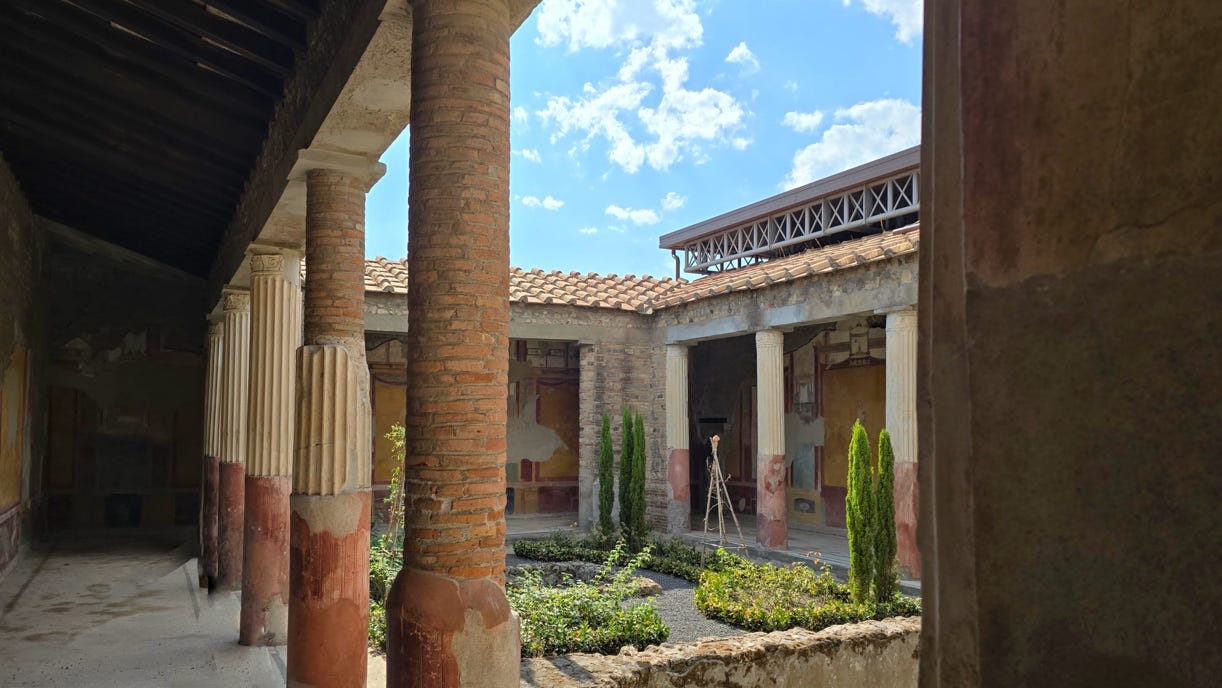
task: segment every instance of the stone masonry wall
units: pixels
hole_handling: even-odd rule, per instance
[[[629,648],[616,656],[579,654],[522,661],[521,688],[758,688],[818,688],[822,686],[885,688],[915,687],[918,681],[920,618],[897,618],[832,627],[816,632],[800,629],[651,647],[639,653]]]

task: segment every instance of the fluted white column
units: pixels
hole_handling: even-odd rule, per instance
[[[915,309],[905,309],[887,313],[886,332],[886,423],[895,454],[895,502],[899,566],[906,576],[920,578],[920,561],[916,533],[918,515],[916,385],[917,381],[917,318]]]
[[[688,410],[689,366],[688,346],[682,345],[667,345],[666,350],[666,385],[665,389],[666,435],[668,448],[667,495],[667,531],[671,533],[687,533],[690,529],[690,459]]]
[[[245,490],[244,562],[239,640],[243,645],[278,645],[286,643],[288,628],[290,498],[295,416],[295,361],[301,333],[301,261],[299,252],[260,248],[251,256],[251,320],[250,375]]]
[[[772,548],[785,548],[787,544],[787,521],[785,472],[783,334],[780,330],[763,330],[756,333],[757,385],[757,540],[761,546]]]
[[[223,590],[238,589],[242,579],[246,442],[249,378],[250,300],[248,292],[229,290],[223,296],[223,349],[225,353],[223,364],[222,419],[221,450],[219,472],[218,569],[216,588]]]

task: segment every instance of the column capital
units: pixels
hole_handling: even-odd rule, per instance
[[[778,348],[782,346],[784,338],[784,334],[781,330],[775,329],[756,330],[755,336],[757,348],[774,347]]]
[[[917,311],[917,304],[908,304],[906,305],[876,309],[872,312],[877,315],[889,315],[896,314],[900,315],[907,314],[915,315]]]
[[[208,324],[207,337],[212,338],[223,336],[224,326],[223,320],[217,319],[209,319]]]
[[[225,313],[238,312],[248,312],[250,307],[250,296],[248,291],[228,290],[222,294],[222,309]]]
[[[364,182],[367,191],[385,174],[386,167],[383,163],[363,156],[318,148],[309,148],[300,150],[296,161],[289,175],[290,180],[304,179],[308,172],[322,170],[334,172]]]
[[[267,245],[253,245],[249,251],[250,268],[252,280],[257,277],[272,277],[279,276],[294,285],[301,285],[301,264],[302,252],[297,249]]]

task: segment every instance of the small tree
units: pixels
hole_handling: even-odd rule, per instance
[[[864,603],[869,600],[872,580],[874,573],[873,560],[875,519],[874,514],[875,501],[869,442],[865,429],[859,419],[853,426],[848,459],[848,491],[846,499],[846,516],[850,557],[849,581],[853,602]]]
[[[896,563],[897,543],[894,498],[894,452],[888,431],[884,428],[880,433],[879,440],[878,479],[875,494],[875,508],[876,530],[874,549],[874,590],[876,602],[889,602],[898,590],[898,572]]]
[[[632,412],[626,406],[623,410],[621,437],[621,446],[619,480],[619,518],[622,530],[627,534],[631,529],[632,498],[630,486],[632,471],[634,430]]]
[[[646,469],[646,455],[643,417],[638,413],[635,418],[632,448],[631,483],[630,543],[635,551],[643,545],[647,531],[647,526],[645,517],[646,499],[645,495]]]
[[[599,483],[599,528],[603,534],[610,534],[615,528],[612,516],[614,497],[614,454],[612,441],[611,426],[609,414],[603,412],[600,440],[600,447],[598,469]]]

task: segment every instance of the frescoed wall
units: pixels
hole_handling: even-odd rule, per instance
[[[577,511],[579,450],[579,356],[577,347],[569,343],[543,340],[514,340],[511,344],[509,387],[507,391],[508,424],[507,473],[507,513],[519,514],[542,513],[568,513]]]

